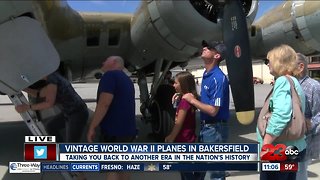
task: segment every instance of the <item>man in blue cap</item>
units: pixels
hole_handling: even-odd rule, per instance
[[[228,80],[226,76],[219,67],[220,62],[225,59],[226,47],[223,43],[202,41],[202,52],[201,57],[204,63],[205,69],[203,76],[201,87],[201,101],[197,100],[193,95],[189,93],[184,95],[182,98],[186,99],[187,101],[200,110],[201,128],[199,138],[199,142],[208,143],[223,143],[227,141],[228,133],[227,121],[228,121],[230,115],[229,110],[229,84]],[[225,179],[225,171],[208,171],[209,179]],[[200,179],[204,179],[206,173],[201,171],[200,175]]]

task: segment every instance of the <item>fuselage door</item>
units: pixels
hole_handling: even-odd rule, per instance
[[[0,91],[9,95],[14,94],[18,92],[53,72],[58,68],[60,61],[59,55],[39,22],[34,19],[27,17],[20,17],[0,24]]]

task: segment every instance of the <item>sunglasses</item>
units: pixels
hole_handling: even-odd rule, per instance
[[[269,59],[264,59],[264,64],[267,65],[269,64]]]

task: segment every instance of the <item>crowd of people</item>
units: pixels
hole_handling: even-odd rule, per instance
[[[298,147],[300,159],[298,172],[260,172],[260,180],[274,179],[303,180],[307,179],[307,170],[310,160],[319,158],[320,140],[320,86],[319,82],[309,77],[307,71],[307,58],[302,54],[296,53],[294,49],[287,45],[280,45],[268,52],[266,63],[270,69],[270,74],[274,76],[275,81],[270,100],[269,108],[272,113],[263,137],[259,132],[257,127],[257,139],[261,146],[268,144],[283,144]],[[172,82],[169,78],[165,78],[175,89],[176,93],[172,98],[173,104],[177,103],[174,127],[165,138],[165,143],[192,143],[196,142],[207,143],[223,143],[228,142],[228,123],[230,115],[229,108],[229,80],[219,67],[219,63],[226,58],[226,46],[221,43],[203,41],[201,57],[205,68],[202,79],[200,95],[196,89],[196,82],[193,75],[187,71],[178,73]],[[133,83],[124,71],[124,60],[118,56],[111,56],[104,61],[102,67],[103,75],[99,83],[97,94],[97,105],[89,126],[86,137],[87,142],[91,143],[97,141],[122,143],[133,142],[136,136],[135,105],[135,92]],[[66,128],[66,142],[80,142],[88,117],[87,106],[68,81],[56,72],[43,78],[41,84],[31,86],[24,90],[31,96],[44,99],[42,101],[32,104],[25,104],[16,106],[17,113],[29,110],[37,111],[49,108],[60,104],[62,115],[47,124],[48,133],[57,136],[57,141],[63,141],[62,137],[57,133],[57,129]],[[294,83],[294,87],[298,94],[307,127],[306,135],[293,140],[277,141],[277,139],[288,125],[293,112],[290,85],[286,76],[291,78]],[[210,171],[206,172],[181,172],[181,180],[204,179],[206,175],[211,179],[226,179],[227,173],[223,171]],[[108,172],[107,179],[129,179],[131,174],[124,172]],[[200,133],[196,135],[196,121],[201,121]],[[95,134],[99,126],[101,136],[98,141]],[[200,120],[196,119],[196,110],[200,110]]]

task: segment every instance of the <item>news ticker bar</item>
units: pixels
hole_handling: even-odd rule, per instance
[[[298,163],[296,162],[290,162],[286,163],[261,163],[261,170],[264,171],[279,171],[283,172],[288,171],[294,171],[294,172],[298,171]]]
[[[115,171],[142,171],[146,172],[153,171],[208,171],[217,170],[221,171],[228,170],[251,171],[257,171],[259,163],[61,163],[27,162],[9,162],[9,173],[30,173],[53,172],[59,172],[63,171],[74,172],[92,172]]]

